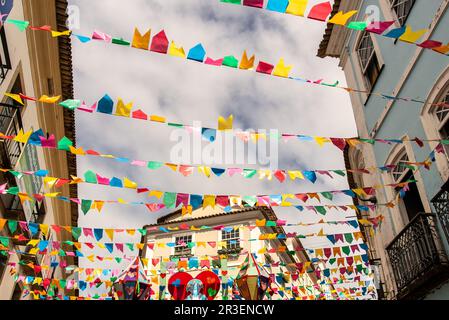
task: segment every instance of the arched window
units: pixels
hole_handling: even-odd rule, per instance
[[[449,108],[446,106],[449,106],[449,66],[441,75],[436,82],[428,97],[424,106],[421,112],[421,120],[428,140],[432,140],[449,139]],[[444,154],[437,153],[436,158],[436,164],[442,177],[446,181],[449,177],[449,146],[444,145]],[[438,142],[429,142],[430,146],[433,150],[437,146]]]
[[[436,123],[436,127],[438,131],[439,135],[441,139],[449,139],[449,108],[443,105],[441,106],[436,106],[431,109],[432,114]],[[440,98],[438,99],[438,103],[449,105],[449,82],[440,95]],[[449,146],[445,145],[445,153],[449,160]]]
[[[417,183],[411,183],[408,185],[408,189],[399,199],[398,206],[402,217],[405,223],[409,222],[420,213],[425,211],[418,188]],[[396,165],[396,167],[390,172],[393,183],[403,183],[411,180],[415,180],[415,176],[411,166],[408,164],[409,160],[409,157],[405,148],[403,148],[398,151],[390,164]],[[399,195],[403,187],[395,188],[395,196]]]
[[[361,70],[365,80],[366,86],[368,90],[372,90],[380,74],[381,70],[381,64],[378,58],[378,54],[377,53],[372,39],[370,33],[365,31],[362,35],[356,49],[357,54],[359,59]]]

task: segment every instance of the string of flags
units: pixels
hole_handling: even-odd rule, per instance
[[[124,269],[98,268],[91,268],[68,266],[66,261],[58,262],[51,262],[50,265],[40,265],[28,260],[21,260],[17,262],[9,262],[5,264],[9,267],[16,268],[20,266],[25,266],[30,268],[37,274],[47,271],[47,272],[52,268],[59,267],[70,273],[84,274],[87,280],[91,279],[97,276],[116,276],[122,273]],[[366,261],[367,261],[367,253],[360,254],[344,256],[341,253],[339,257],[330,257],[326,259],[312,258],[310,263],[326,263],[331,266],[337,264],[338,267],[343,266],[348,266]],[[147,258],[140,258],[144,266],[153,268],[146,272],[154,276],[161,273],[161,269],[153,269],[165,262],[169,262],[169,260],[166,261],[162,258],[152,258],[151,261]],[[289,266],[285,262],[277,261],[279,262],[264,263],[260,263],[261,266],[270,268],[285,267]],[[202,268],[210,268],[212,261],[216,260],[215,257],[209,257],[205,256],[200,258],[199,261],[210,260],[209,264],[203,263]],[[228,269],[239,268],[241,266],[228,266]],[[336,284],[337,281],[331,283],[329,282],[326,284]],[[126,257],[131,260],[136,258]],[[259,251],[258,254],[262,254]]]
[[[348,138],[338,137],[333,137],[313,136],[301,134],[284,133],[272,134],[267,134],[263,132],[254,132],[238,130],[233,130],[233,116],[226,118],[220,116],[218,120],[218,125],[216,128],[198,127],[167,121],[167,118],[157,115],[148,115],[140,109],[132,112],[133,102],[126,103],[119,97],[116,102],[107,94],[90,106],[90,107],[80,100],[75,100],[71,99],[59,102],[62,98],[58,96],[51,97],[44,95],[39,98],[25,96],[24,94],[5,93],[4,96],[11,98],[20,104],[25,105],[24,101],[29,101],[40,102],[48,104],[54,104],[71,110],[82,111],[90,114],[99,113],[119,117],[152,122],[165,125],[176,128],[182,128],[191,133],[198,133],[207,141],[214,142],[217,136],[217,132],[224,131],[228,132],[232,130],[235,136],[245,142],[251,141],[255,143],[261,139],[280,139],[287,142],[293,139],[308,142],[314,142],[321,147],[328,143],[333,145],[342,150],[345,150],[346,145],[355,146],[361,143],[376,144],[374,143],[393,144],[401,144],[405,142],[413,142],[422,148],[425,142],[439,142],[445,145],[449,145],[449,139],[426,139],[416,137],[412,139],[408,138],[394,139],[372,138],[362,138],[352,137]]]
[[[308,15],[306,15],[309,0],[220,0],[220,2],[246,6],[254,8],[265,9],[269,11],[298,16],[317,21],[325,22],[345,27],[352,30],[365,31],[389,38],[398,40],[408,44],[414,44],[419,47],[430,50],[445,55],[449,55],[449,43],[445,45],[440,41],[428,39],[419,41],[430,29],[413,30],[411,26],[407,25],[397,28],[390,28],[395,25],[395,21],[374,21],[370,22],[364,21],[354,21],[348,22],[352,17],[357,15],[358,10],[353,10],[346,12],[340,11],[331,17],[333,9],[330,1],[328,1],[317,4],[310,8]]]
[[[362,261],[366,262],[365,256],[368,249],[367,244],[363,243],[350,244],[342,246],[324,247],[312,249],[305,249],[301,247],[297,247],[290,249],[283,246],[276,248],[272,248],[265,251],[262,247],[257,254],[272,253],[286,253],[294,256],[298,252],[306,252],[310,254],[315,254],[316,258],[311,258],[310,263],[315,263],[323,261],[328,261],[332,259],[349,258],[354,258],[354,262],[361,262],[357,256],[361,257]],[[79,251],[71,251],[60,249],[45,253],[51,256],[57,256],[62,257],[60,261],[51,262],[50,266],[39,266],[30,261],[24,261],[18,264],[30,267],[37,273],[50,268],[58,267],[72,271],[73,269],[68,269],[68,262],[63,258],[72,257],[86,258],[91,262],[114,262],[119,264],[124,261],[131,262],[138,256],[129,256],[128,254],[117,256],[84,255]],[[217,265],[212,261],[218,261],[221,255],[201,255],[201,257],[180,258],[176,257],[169,258],[163,257],[155,257],[151,259],[151,263],[155,268],[162,263],[168,264],[169,269],[176,268],[181,260],[181,266],[183,266],[187,260],[187,265],[193,267],[197,265],[198,261],[201,268]],[[9,255],[30,255],[30,253],[19,250],[10,250],[0,244],[0,254]],[[287,266],[287,264],[280,262],[274,262],[269,265],[275,267],[282,266]],[[245,256],[248,252],[241,252],[239,253],[231,253],[230,256]],[[155,247],[155,243],[147,243],[148,249],[153,251]],[[149,265],[149,259],[140,257],[145,265]],[[9,262],[7,266],[16,266],[16,262]],[[134,246],[129,246],[130,251],[133,251]],[[305,266],[298,264],[301,270]],[[306,263],[306,268],[312,264]],[[96,268],[85,268],[89,270]]]
[[[225,213],[231,212],[233,208],[276,207],[293,207],[302,212],[304,209],[315,212],[317,214],[325,215],[328,210],[334,210],[346,212],[348,210],[354,210],[360,212],[376,211],[380,207],[387,207],[392,208],[396,206],[394,202],[378,204],[356,205],[352,204],[346,205],[293,205],[293,203],[286,201],[291,198],[289,195],[283,198],[282,195],[276,196],[246,196],[242,197],[238,196],[195,195],[191,195],[181,194],[180,198],[177,193],[166,193],[161,195],[163,203],[145,202],[132,202],[119,198],[116,200],[95,200],[89,199],[71,198],[59,195],[60,193],[31,194],[20,192],[17,187],[12,187],[7,190],[4,184],[0,190],[0,194],[8,194],[17,195],[22,203],[26,201],[36,201],[41,202],[46,198],[55,199],[71,203],[75,203],[80,206],[83,213],[86,214],[91,210],[95,209],[100,212],[105,204],[114,204],[138,206],[145,206],[152,212],[157,212],[164,208],[175,209],[182,203],[183,215],[187,214],[191,214],[194,209],[204,208],[213,207],[211,208],[219,207],[223,209]],[[182,201],[176,206],[177,200]],[[158,196],[157,195],[153,193],[152,196]]]
[[[315,273],[320,278],[322,274],[326,277],[329,277],[333,274],[338,273],[342,275],[362,274],[369,275],[372,271],[367,267],[369,264],[368,256],[364,254],[359,256],[360,257],[351,262],[353,264],[337,267],[319,269],[321,268],[312,268],[312,262],[310,261],[299,263],[292,263],[284,265],[297,269],[297,274]],[[162,261],[158,258],[158,263],[154,267],[161,264],[164,264],[164,270],[181,270],[211,268],[217,268],[219,265],[213,263],[218,260],[212,260],[206,257],[202,257],[201,260],[196,257],[191,257],[189,258],[180,258],[176,261]],[[25,262],[25,265],[28,265],[37,274],[48,268],[48,266],[43,269],[44,266],[36,265]],[[117,261],[112,257],[104,257],[96,256],[100,262],[107,261]],[[154,269],[150,269],[150,273],[155,275],[165,274],[159,270],[159,272]],[[276,267],[280,266],[280,262],[268,264],[270,266]],[[9,251],[8,254],[20,254],[20,251]],[[236,256],[247,255],[247,252],[233,255]],[[88,259],[92,262],[96,261],[89,255]],[[54,262],[52,267],[57,267],[58,263]],[[148,260],[145,262],[148,267],[150,262]],[[123,257],[115,257],[122,261]],[[156,261],[151,261],[152,265]],[[10,268],[15,263],[11,263]]]
[[[219,67],[223,66],[228,68],[249,71],[254,71],[261,74],[273,76],[308,84],[322,86],[330,88],[337,88],[352,92],[368,93],[385,99],[409,102],[424,103],[429,103],[418,98],[398,97],[392,96],[388,94],[377,92],[372,92],[339,86],[339,82],[331,83],[325,83],[323,79],[313,80],[297,77],[289,76],[294,66],[286,64],[282,57],[276,65],[266,62],[260,60],[256,66],[255,54],[249,58],[245,50],[240,61],[235,56],[231,55],[216,59],[206,56],[206,51],[203,45],[199,43],[189,50],[186,55],[184,48],[176,45],[174,41],[169,42],[164,30],[162,30],[151,38],[151,29],[142,34],[136,27],[135,29],[132,41],[125,40],[122,38],[116,38],[106,33],[97,30],[90,36],[75,34],[70,30],[62,32],[54,31],[50,26],[32,27],[28,21],[8,19],[4,23],[14,24],[21,32],[27,30],[49,32],[53,38],[64,36],[68,37],[72,36],[78,39],[83,44],[87,43],[93,40],[142,50],[155,53],[162,54],[184,59],[211,66]],[[418,40],[428,30],[413,31],[411,27],[405,26],[392,30],[384,36],[406,42],[410,42],[414,39]],[[390,21],[368,24],[359,21],[358,25],[369,32],[381,34],[391,26],[394,22]],[[441,41],[427,40],[419,45],[420,47],[433,50],[440,53],[445,54],[449,52],[449,45],[442,45]],[[446,103],[439,103],[435,105],[447,107]]]
[[[65,289],[70,290],[78,289],[82,291],[95,287],[99,289],[102,285],[106,288],[111,288],[113,284],[117,279],[117,277],[113,277],[106,279],[97,278],[90,280],[85,280],[63,279],[42,277],[25,275],[26,274],[19,274],[18,270],[14,268],[11,268],[10,272],[13,276],[15,282],[20,282],[26,285],[31,286],[38,285],[47,290],[57,288],[61,290]],[[287,292],[291,290],[292,291],[303,290],[307,288],[313,288],[319,290],[321,285],[297,285],[299,286],[294,286],[283,289],[279,289]],[[277,273],[273,276],[293,277],[295,275],[291,275],[288,273]],[[155,277],[151,282],[159,285],[159,278]],[[369,282],[361,280],[359,281],[353,281],[352,283],[357,282],[360,286],[360,283],[369,284]],[[328,285],[333,283],[324,283]],[[358,288],[354,287],[355,291]]]
[[[328,177],[332,179],[336,176],[340,176],[344,177],[347,172],[366,174],[372,174],[376,171],[385,172],[391,172],[396,169],[401,168],[407,168],[412,170],[422,166],[428,170],[433,162],[428,159],[422,162],[405,162],[398,164],[388,164],[378,167],[348,169],[348,170],[335,169],[327,170],[286,170],[280,169],[276,170],[264,169],[234,168],[225,168],[197,165],[188,165],[151,161],[134,160],[109,154],[103,154],[95,150],[90,149],[85,151],[83,147],[74,148],[72,140],[64,137],[56,143],[56,137],[52,134],[45,135],[41,129],[34,132],[31,130],[25,133],[21,129],[17,135],[7,136],[0,132],[0,138],[10,140],[43,148],[65,151],[78,156],[88,156],[99,157],[105,159],[111,159],[121,163],[126,163],[133,166],[142,167],[152,170],[157,170],[164,167],[181,174],[185,177],[192,175],[196,170],[201,174],[209,178],[212,176],[220,177],[226,174],[231,177],[240,175],[248,180],[257,176],[260,180],[266,179],[270,181],[275,177],[281,184],[288,179],[295,181],[297,178],[300,182],[305,180],[315,183],[318,177]],[[5,168],[0,169],[6,171],[20,178],[22,174],[30,175],[34,172],[29,172],[21,173],[17,171]],[[44,177],[49,173],[44,170],[39,170],[33,174]],[[444,152],[443,144],[439,143],[436,149],[439,152]],[[60,183],[64,184],[65,179],[60,179]],[[79,179],[79,184],[83,181]]]
[[[7,248],[16,241],[23,242],[32,247],[28,250],[29,254],[46,254],[51,250],[56,250],[56,253],[65,244],[73,246],[79,251],[85,248],[93,249],[96,248],[106,249],[111,253],[116,249],[123,253],[125,245],[129,250],[134,251],[134,249],[143,250],[145,243],[123,243],[119,242],[111,243],[98,242],[94,243],[89,242],[57,241],[52,241],[37,239],[32,239],[25,237],[22,233],[13,237],[0,237],[0,242],[3,248]],[[250,242],[260,240],[291,239],[290,238],[302,239],[309,237],[325,237],[334,244],[342,241],[350,244],[364,238],[361,232],[355,232],[336,234],[326,234],[322,231],[306,234],[298,234],[297,232],[287,233],[263,233],[257,238],[253,239],[241,240],[241,242]],[[198,247],[204,247],[208,246],[212,248],[226,249],[230,246],[239,244],[240,240],[230,240],[230,241],[184,242],[180,243],[172,242],[154,242],[155,246],[159,248],[173,248],[178,246],[191,248]]]
[[[31,236],[35,236],[41,232],[46,236],[52,231],[60,234],[63,230],[72,235],[76,241],[82,236],[100,241],[107,236],[112,242],[117,235],[124,234],[133,236],[139,234],[142,236],[151,235],[151,233],[159,230],[166,233],[184,230],[209,230],[224,231],[228,232],[242,228],[246,228],[252,230],[256,228],[273,227],[286,227],[299,226],[306,227],[322,225],[346,225],[357,229],[360,224],[371,227],[375,230],[380,227],[384,219],[383,215],[376,216],[378,217],[357,219],[338,221],[326,221],[321,218],[318,222],[310,223],[287,223],[287,221],[279,219],[278,220],[256,219],[255,224],[250,225],[246,225],[224,226],[226,225],[213,226],[188,224],[187,222],[181,222],[176,226],[159,227],[155,226],[150,226],[145,229],[111,229],[65,226],[41,224],[25,221],[20,221],[8,219],[0,219],[0,231],[7,227],[12,235],[19,231],[26,232],[30,232]],[[64,244],[74,245],[72,241],[65,241]],[[14,237],[16,240],[23,241],[23,238]],[[29,239],[34,243],[35,239]],[[290,237],[296,233],[291,233]],[[246,240],[250,242],[256,240]]]

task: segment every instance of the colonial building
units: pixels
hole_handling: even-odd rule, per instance
[[[306,254],[300,250],[301,244],[298,239],[293,239],[266,238],[266,234],[286,234],[281,226],[266,226],[265,221],[274,221],[278,220],[273,210],[269,208],[248,208],[227,213],[210,207],[195,210],[191,215],[183,215],[181,209],[158,219],[157,224],[145,226],[147,233],[143,243],[147,244],[141,256],[148,261],[147,276],[153,280],[153,289],[161,300],[166,297],[159,289],[161,284],[166,284],[171,275],[180,270],[190,273],[194,278],[203,270],[216,269],[221,277],[225,273],[227,279],[235,280],[248,257],[248,253],[253,253],[254,260],[261,273],[268,275],[274,280],[272,286],[274,293],[271,299],[306,299],[320,297],[321,292],[315,272],[298,274],[297,263],[310,264]],[[159,273],[167,274],[163,279]],[[230,297],[232,286],[228,287]],[[223,290],[217,298],[222,298]]]
[[[349,91],[359,136],[363,138],[384,138],[405,139],[403,144],[364,143],[348,149],[347,155],[348,169],[356,169],[398,165],[394,170],[379,171],[375,174],[356,173],[351,176],[352,184],[359,187],[417,180],[402,197],[398,197],[399,189],[386,188],[379,191],[376,197],[359,198],[358,203],[385,203],[398,198],[398,204],[393,208],[382,210],[385,220],[379,232],[366,236],[369,243],[371,265],[376,267],[377,283],[383,297],[389,299],[449,299],[449,271],[448,258],[449,214],[448,207],[449,149],[445,148],[443,153],[436,153],[436,161],[429,170],[407,164],[425,161],[439,142],[430,140],[449,139],[449,109],[436,106],[439,102],[449,103],[449,57],[418,46],[378,35],[372,32],[352,30],[343,26],[328,24],[318,52],[319,57],[337,57],[347,79],[347,86],[356,90]],[[407,25],[412,26],[413,30],[428,28],[427,33],[422,36],[421,41],[428,39],[449,41],[447,34],[449,23],[448,0],[429,1],[415,0],[386,0],[346,1],[335,0],[333,12],[358,10],[358,14],[352,17],[352,21],[363,21],[374,13],[380,21],[395,21],[387,31]],[[425,100],[427,103],[405,102],[387,97],[407,97]],[[413,141],[416,136],[423,140],[423,144]]]
[[[4,97],[4,93],[22,93],[27,96],[34,97],[62,95],[62,99],[73,99],[72,67],[70,38],[66,37],[52,38],[51,33],[27,31],[22,32],[13,24],[5,23],[0,30],[0,132],[6,135],[16,135],[22,128],[25,132],[41,128],[44,132],[54,133],[57,138],[67,137],[75,142],[75,122],[73,112],[54,106],[37,102],[26,101],[24,107],[12,99]],[[74,156],[58,151],[39,148],[31,145],[24,145],[11,140],[0,139],[0,168],[5,169],[13,169],[19,171],[37,171],[41,169],[47,170],[54,176],[65,177],[76,176],[76,161]],[[16,195],[0,195],[0,219],[8,219],[37,223],[76,226],[78,218],[78,209],[76,205],[53,199],[40,202],[22,202]],[[0,255],[0,299],[22,299],[23,286],[14,282],[13,277],[9,275],[6,267],[8,263],[17,263],[17,274],[48,278],[64,278],[60,268],[50,267],[52,262],[58,261],[58,257],[51,257],[47,255],[31,255],[21,253],[10,255]],[[24,20],[29,21],[31,26],[41,26],[50,25],[53,30],[66,31],[66,16],[67,0],[16,0],[8,19]],[[25,176],[19,179],[7,172],[0,175],[1,184],[7,183],[9,188],[18,186],[21,192],[32,194],[43,193],[42,179],[34,176]],[[14,241],[10,246],[10,251],[28,252],[27,242]],[[77,196],[76,187],[65,185],[61,191],[64,195]],[[30,268],[19,264],[20,260],[25,264],[30,262],[35,265],[49,267],[37,272]],[[5,226],[0,235],[12,239],[17,233],[23,233],[20,229],[14,234]],[[45,235],[40,232],[36,237],[46,240],[61,241],[69,240]],[[72,260],[69,264],[77,262]]]

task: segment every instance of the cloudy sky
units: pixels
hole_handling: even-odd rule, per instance
[[[298,82],[223,67],[219,68],[164,55],[93,41],[84,45],[73,39],[73,54],[75,85],[75,97],[91,104],[107,93],[114,99],[120,97],[149,114],[161,115],[175,122],[189,124],[200,120],[203,126],[216,128],[218,117],[233,114],[235,128],[278,129],[285,133],[348,137],[357,135],[348,94],[342,90],[306,85]],[[135,26],[143,33],[151,27],[152,35],[164,29],[169,39],[187,50],[200,42],[206,48],[207,56],[214,58],[233,55],[240,59],[243,50],[256,55],[256,59],[276,63],[281,57],[294,66],[292,75],[314,80],[323,79],[330,84],[336,81],[345,84],[344,76],[335,58],[319,59],[316,55],[326,24],[293,16],[221,3],[217,0],[135,0],[126,2],[119,0],[99,0],[93,1],[71,0],[70,4],[78,7],[80,15],[80,29],[73,32],[90,36],[95,29],[131,41]],[[78,159],[79,176],[90,169],[104,176],[127,177],[138,183],[158,190],[202,194],[240,194],[244,195],[293,193],[334,190],[348,188],[345,179],[319,179],[316,184],[305,181],[286,182],[282,184],[277,181],[261,181],[256,177],[250,180],[239,177],[206,177],[195,174],[187,178],[166,168],[153,171],[99,158],[83,157]],[[77,146],[133,159],[170,162],[170,151],[175,143],[169,140],[172,128],[146,122],[97,114],[77,113]],[[341,151],[333,146],[320,147],[315,144],[293,140],[279,145],[279,169],[345,169]],[[106,205],[101,213],[91,212],[85,216],[80,212],[79,226],[107,228],[138,228],[151,223],[168,211],[152,214],[144,207]],[[79,198],[114,199],[119,197],[133,201],[148,201],[147,197],[128,190],[96,186],[80,185]],[[290,223],[320,219],[312,213],[300,213],[294,209],[280,208],[275,212]],[[321,238],[312,240],[311,247],[329,246],[328,241]],[[349,205],[351,198],[344,197],[340,203]],[[328,218],[345,218],[340,213]],[[332,233],[330,227],[324,232]]]

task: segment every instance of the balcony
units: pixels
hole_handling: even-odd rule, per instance
[[[0,103],[0,132],[8,136],[17,135],[19,131],[23,128],[20,110],[17,106],[12,105],[8,104]],[[0,165],[4,168],[14,168],[21,154],[22,150],[21,144],[17,142],[12,140],[2,139],[0,142]]]
[[[449,268],[448,259],[444,251],[439,234],[437,230],[437,216],[433,214],[420,213],[404,228],[386,248],[393,271],[397,289],[397,299],[419,299],[442,282],[449,278]]]

